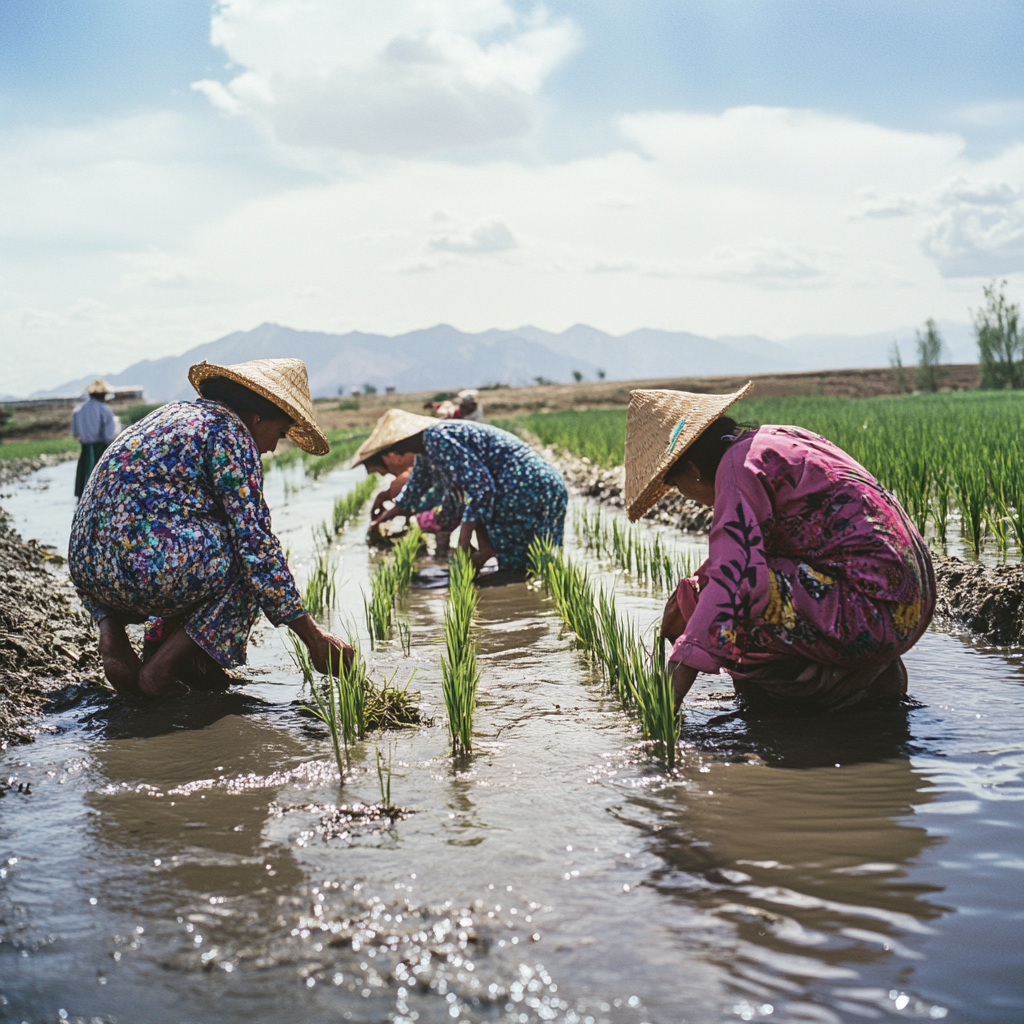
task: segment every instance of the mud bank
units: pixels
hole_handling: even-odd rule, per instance
[[[69,580],[46,567],[56,556],[33,541],[25,542],[11,527],[10,518],[0,508],[0,748],[12,741],[28,741],[32,736],[30,727],[33,717],[41,712],[48,698],[72,683],[101,683],[102,675],[95,635],[90,619],[77,603]]]
[[[539,449],[543,457],[561,471],[571,492],[591,498],[616,508],[624,509],[625,469],[621,466],[605,469],[592,463],[589,459],[576,456],[559,449],[550,446]],[[711,509],[698,503],[684,499],[678,493],[664,496],[647,514],[645,519],[688,532],[709,533],[712,519]]]
[[[973,633],[997,645],[1024,646],[1024,564],[986,567],[951,557],[934,559],[938,596],[936,617],[965,627]]]
[[[46,454],[30,458],[20,458],[0,459],[0,485],[13,482],[37,470],[47,467],[54,466],[78,457],[77,451],[55,454]]]

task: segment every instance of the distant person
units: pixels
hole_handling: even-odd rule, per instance
[[[73,410],[71,421],[71,431],[74,438],[80,442],[81,448],[75,479],[75,497],[80,498],[97,463],[105,450],[118,434],[118,423],[112,411],[106,403],[108,395],[112,394],[111,388],[101,379],[97,379],[85,389],[86,399]]]
[[[464,419],[478,422],[483,420],[483,408],[479,401],[479,392],[475,389],[465,389],[457,394],[454,401],[449,399],[439,402],[427,402],[422,408],[432,410],[439,419]]]
[[[352,464],[383,468],[396,475],[412,468],[404,487],[394,496],[394,507],[378,514],[371,525],[376,526],[394,517],[433,510],[441,528],[459,528],[458,546],[469,551],[477,569],[496,557],[499,569],[519,569],[527,567],[529,545],[537,536],[549,536],[561,544],[568,497],[562,475],[516,436],[487,424],[453,420],[441,422],[394,408],[382,416],[355,456]],[[478,550],[471,550],[474,536]]]
[[[923,634],[935,610],[935,581],[927,546],[894,496],[854,459],[827,440],[797,426],[765,426],[744,433],[724,412],[753,386],[731,395],[709,395],[649,390],[632,391],[627,418],[625,498],[630,521],[639,519],[670,489],[714,509],[708,557],[693,578],[683,579],[664,610],[663,634],[674,643],[671,658],[677,702],[684,698],[699,672],[728,671],[738,695],[790,709],[837,711],[900,698],[907,690],[907,674],[901,658]]]
[[[196,402],[172,402],[127,428],[102,456],[79,503],[72,526],[68,566],[80,598],[98,624],[105,677],[118,693],[154,696],[186,690],[189,685],[222,687],[228,680],[221,669],[245,664],[248,635],[261,610],[274,625],[287,624],[308,647],[315,668],[323,673],[342,650],[347,661],[351,656],[346,645],[320,628],[305,609],[280,544],[273,532],[263,493],[261,454],[273,451],[285,435],[309,454],[325,455],[330,449],[314,418],[305,364],[299,359],[267,359],[226,366],[202,363],[191,366],[188,378],[201,396]],[[146,662],[142,663],[127,638],[125,624],[147,622]]]

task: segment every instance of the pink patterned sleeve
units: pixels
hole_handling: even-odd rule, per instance
[[[684,632],[674,645],[670,660],[704,672],[714,673],[740,656],[735,637],[743,624],[761,617],[767,605],[770,586],[762,533],[760,525],[773,516],[772,502],[760,474],[747,467],[744,460],[746,447],[726,454],[716,476],[715,511],[709,542],[709,558],[702,568],[701,590]]]

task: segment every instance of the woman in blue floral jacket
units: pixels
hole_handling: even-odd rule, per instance
[[[118,692],[155,696],[185,688],[184,680],[224,679],[219,669],[244,664],[248,634],[261,610],[274,625],[287,624],[308,646],[315,666],[322,671],[345,645],[321,629],[306,612],[279,542],[271,530],[270,514],[263,497],[261,453],[272,451],[285,434],[310,453],[325,454],[329,445],[315,425],[304,363],[295,359],[277,359],[220,367],[205,363],[191,367],[189,378],[202,396],[198,401],[167,404],[123,432],[103,454],[76,509],[70,545],[69,568],[80,598],[98,623],[105,676]],[[143,665],[128,639],[125,624],[148,621],[149,657]]]

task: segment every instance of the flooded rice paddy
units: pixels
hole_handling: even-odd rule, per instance
[[[482,671],[473,756],[453,764],[439,685],[444,591],[411,591],[402,609],[413,635],[408,659],[396,642],[368,655],[373,676],[413,677],[429,725],[361,742],[342,789],[325,731],[297,711],[302,681],[286,654],[283,630],[257,626],[245,685],[229,695],[197,694],[144,707],[78,696],[56,710],[35,743],[0,754],[0,1020],[37,1022],[468,1021],[670,1024],[737,1021],[812,1022],[923,1020],[1015,1023],[1024,1020],[1024,725],[1022,655],[981,648],[949,632],[930,631],[907,659],[916,707],[894,712],[792,720],[740,716],[725,678],[702,677],[687,704],[680,764],[670,776],[649,759],[631,722],[562,635],[551,602],[526,584],[481,588],[477,633]],[[276,527],[301,577],[313,553],[312,529],[363,473],[339,471],[309,487],[277,470],[267,478]],[[74,463],[42,471],[1,499],[24,535],[66,548]],[[352,528],[336,544],[341,603],[335,625],[362,624],[362,597],[373,567],[359,528]],[[653,621],[664,600],[618,577],[619,608]],[[393,822],[370,809],[380,800],[376,749],[392,764],[391,797],[406,812]]]

